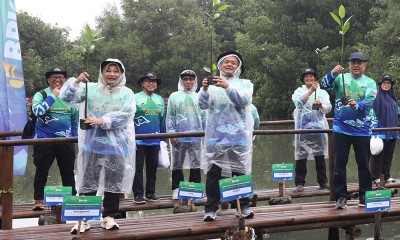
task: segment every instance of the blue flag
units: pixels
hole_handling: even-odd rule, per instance
[[[0,3],[0,12],[1,16],[0,21],[1,28],[0,35],[0,64],[1,62],[0,71],[0,131],[21,131],[26,123],[27,119],[26,99],[23,73],[21,52],[18,33],[16,9],[14,0],[2,0]],[[27,146],[16,146],[14,149],[14,175],[24,175],[25,173],[27,158]],[[7,139],[20,139],[20,137],[10,137]]]

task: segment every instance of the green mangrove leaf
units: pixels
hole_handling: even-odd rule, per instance
[[[214,76],[217,70],[217,66],[214,62],[212,65],[212,70]]]
[[[99,37],[101,38],[97,38],[92,40],[93,42],[94,43],[95,43],[100,40],[104,39],[106,37]]]
[[[341,25],[341,20],[340,19],[335,13],[331,12],[330,13],[330,14],[335,21],[339,24],[340,27]]]
[[[343,34],[345,34],[349,28],[350,26],[350,22],[347,21],[344,25],[342,30]]]
[[[87,23],[85,27],[86,29],[86,36],[88,36],[88,38],[92,38],[92,33],[93,33],[91,28]]]
[[[73,45],[74,47],[79,49],[82,53],[85,53],[86,52],[86,48],[82,46],[78,45]]]
[[[103,29],[99,28],[95,30],[93,34],[93,38],[95,38],[101,34],[102,30]]]
[[[213,4],[216,5],[220,4],[220,0],[213,0]]]
[[[95,48],[95,45],[91,45],[89,48],[89,53],[93,53]]]
[[[229,6],[231,6],[226,4],[221,6],[216,10],[219,12],[223,11],[229,7]]]
[[[349,22],[349,20],[354,16],[350,16],[345,22],[343,25],[347,25],[345,24]]]
[[[339,15],[342,20],[345,16],[345,7],[342,5],[340,5],[339,10]]]
[[[211,73],[211,71],[209,67],[203,67],[203,71],[204,70],[209,73]]]
[[[329,46],[326,46],[322,48],[321,51],[321,52],[325,51],[329,49]]]

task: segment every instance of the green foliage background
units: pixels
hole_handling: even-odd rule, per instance
[[[392,74],[395,78],[399,78],[400,52],[400,25],[398,21],[400,14],[400,1],[392,0],[252,0],[227,0],[222,3],[231,5],[216,22],[215,30],[217,37],[213,43],[215,56],[226,50],[236,50],[243,55],[246,71],[242,78],[251,79],[255,87],[253,102],[259,110],[263,120],[290,118],[294,107],[291,98],[292,93],[301,83],[299,78],[303,69],[310,66],[315,68],[317,64],[315,49],[329,46],[329,50],[320,55],[318,70],[320,78],[340,62],[341,42],[336,23],[332,19],[329,12],[336,12],[340,4],[345,5],[347,17],[353,15],[350,29],[346,34],[344,59],[353,51],[362,51],[369,61],[366,74],[377,80],[383,73]],[[47,24],[25,12],[18,13],[18,24],[22,54],[27,96],[31,96],[36,92],[46,87],[44,73],[49,69],[56,66],[68,71],[70,76],[77,76],[83,69],[92,75],[92,81],[96,81],[101,61],[107,58],[118,58],[124,63],[129,86],[136,92],[141,91],[136,81],[145,71],[154,71],[163,80],[158,93],[165,97],[177,90],[178,74],[185,69],[193,69],[201,80],[207,73],[202,69],[209,63],[209,24],[205,13],[210,11],[210,0],[121,0],[122,14],[111,4],[98,14],[97,23],[93,28],[101,28],[104,39],[96,44],[95,52],[91,54],[88,69],[81,65],[81,53],[73,46],[79,43],[80,39],[71,42],[68,38],[68,30]]]

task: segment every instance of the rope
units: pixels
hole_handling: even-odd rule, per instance
[[[13,188],[10,188],[7,190],[0,189],[0,194],[3,193],[13,193]]]

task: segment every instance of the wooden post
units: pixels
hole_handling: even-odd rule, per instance
[[[56,205],[58,206],[51,206],[51,215],[52,213],[55,217],[56,215],[57,223],[57,224],[61,224],[63,223],[62,218],[62,206],[60,205]]]
[[[284,197],[286,196],[285,181],[284,179],[283,181],[279,183],[279,197]]]
[[[8,230],[12,229],[12,224],[13,214],[12,216],[13,208],[13,160],[14,146],[0,146],[1,167],[0,186],[1,193],[2,213],[1,230]]]

